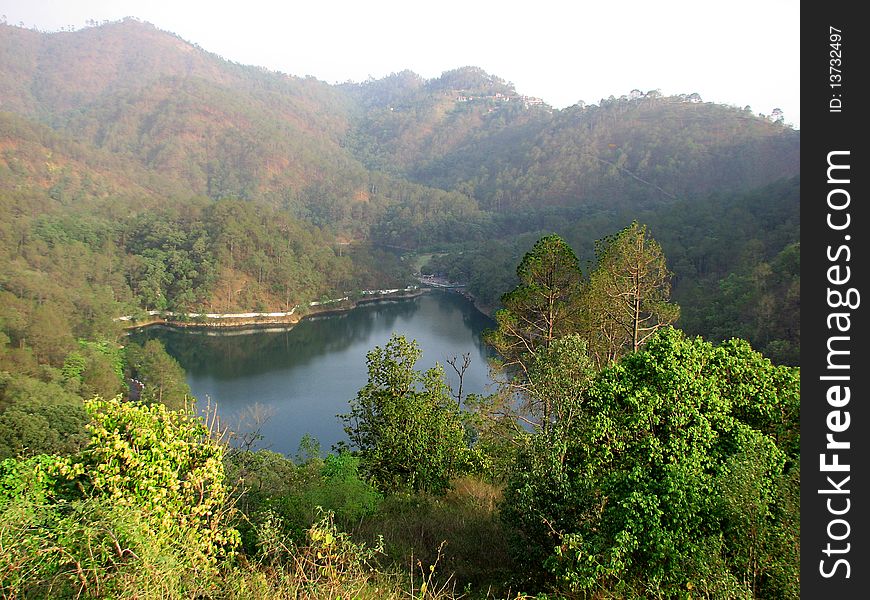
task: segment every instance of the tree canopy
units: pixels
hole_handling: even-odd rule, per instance
[[[694,587],[701,593],[726,597],[797,596],[797,469],[794,443],[777,434],[778,430],[798,431],[799,377],[797,369],[775,366],[740,341],[717,347],[698,339],[689,339],[675,329],[663,328],[638,353],[633,353],[601,371],[576,397],[580,407],[576,418],[559,422],[548,434],[530,438],[508,488],[503,516],[516,526],[519,550],[532,573],[547,573],[575,592],[609,589],[624,595],[669,595]]]
[[[598,258],[597,267],[591,274],[583,294],[582,315],[583,323],[581,327],[589,343],[590,349],[599,367],[607,365],[626,352],[636,352],[658,328],[674,323],[679,315],[679,306],[669,303],[671,274],[667,268],[664,255],[658,243],[647,236],[646,227],[635,222],[615,235],[599,240],[596,245]]]
[[[439,364],[423,372],[413,369],[422,352],[416,343],[394,334],[383,348],[377,347],[367,354],[368,382],[351,402],[351,412],[341,416],[352,447],[359,451],[361,468],[380,489],[389,491],[408,490],[444,493],[451,478],[463,474],[471,468],[473,456],[468,444],[459,407],[445,382],[443,369]]]

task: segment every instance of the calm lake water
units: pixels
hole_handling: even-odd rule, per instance
[[[471,365],[465,375],[463,392],[486,393],[495,391],[486,362],[490,353],[481,340],[482,331],[493,326],[493,322],[457,293],[434,291],[415,298],[366,304],[346,313],[306,319],[289,330],[278,331],[259,329],[225,332],[212,329],[184,330],[161,327],[151,327],[130,335],[138,343],[153,338],[161,340],[168,351],[184,368],[193,394],[202,408],[207,400],[217,405],[223,424],[233,429],[246,429],[239,420],[256,405],[269,417],[259,429],[264,438],[259,446],[292,456],[296,453],[300,439],[307,433],[318,439],[324,452],[346,437],[342,422],[336,415],[349,412],[349,402],[367,381],[365,354],[376,346],[384,346],[394,332],[418,341],[423,354],[415,367],[419,370],[429,369],[436,362],[443,364],[453,386],[459,381],[445,360],[466,353],[471,354]]]

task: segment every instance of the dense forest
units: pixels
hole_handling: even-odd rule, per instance
[[[429,81],[408,70],[377,80],[337,85],[232,63],[149,24],[127,19],[74,31],[46,33],[0,24],[0,589],[5,597],[271,598],[278,597],[517,597],[797,597],[800,308],[800,134],[775,118],[685,95],[640,90],[558,111],[477,67],[460,67]],[[277,311],[358,292],[417,283],[414,265],[464,287],[498,323],[485,340],[498,353],[504,388],[492,397],[465,397],[447,385],[442,365],[418,370],[419,347],[399,336],[368,354],[369,379],[344,414],[349,443],[328,453],[307,439],[294,458],[256,449],[256,435],[222,430],[194,409],[183,371],[158,342],[126,343],[118,316],[144,319],[147,311],[208,312]]]

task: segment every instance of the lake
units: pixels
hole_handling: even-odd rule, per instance
[[[366,353],[376,346],[384,346],[394,332],[418,341],[423,354],[415,367],[419,370],[429,369],[437,361],[444,366],[451,385],[456,386],[458,378],[445,360],[470,353],[471,364],[465,375],[463,392],[483,394],[495,391],[489,372],[487,358],[492,353],[481,341],[481,331],[494,326],[493,321],[477,310],[469,300],[454,292],[434,290],[415,298],[373,302],[343,313],[309,317],[289,329],[218,330],[213,328],[181,329],[153,325],[130,335],[132,339],[140,343],[153,338],[161,340],[168,351],[186,371],[188,383],[201,409],[207,401],[216,404],[223,425],[233,430],[250,431],[252,412],[268,417],[258,428],[264,439],[258,445],[293,457],[305,433],[315,436],[325,453],[336,443],[347,439],[337,414],[349,412],[349,402],[367,382]]]

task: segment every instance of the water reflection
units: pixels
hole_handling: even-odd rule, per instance
[[[492,321],[475,309],[471,302],[456,293],[436,291],[417,298],[365,304],[350,312],[306,319],[289,330],[262,329],[246,335],[217,335],[215,330],[182,330],[155,326],[135,333],[131,337],[140,343],[149,338],[158,338],[186,370],[191,389],[200,402],[207,398],[216,404],[224,422],[231,422],[253,404],[262,404],[272,415],[261,429],[267,448],[293,455],[302,436],[307,432],[318,438],[325,450],[346,437],[337,414],[348,411],[348,402],[366,382],[365,354],[376,345],[383,346],[394,331],[417,340],[424,352],[417,368],[428,368],[437,361],[443,364],[450,357],[470,353],[473,362],[464,379],[464,391],[479,393],[493,392],[487,365],[488,350],[480,338],[481,331],[494,325]],[[447,367],[451,383],[456,385],[456,375]]]

